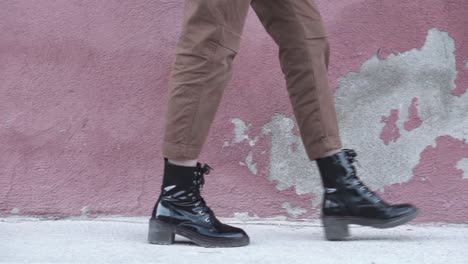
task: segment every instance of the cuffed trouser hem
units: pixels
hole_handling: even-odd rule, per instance
[[[202,146],[193,146],[184,144],[180,144],[167,142],[165,141],[163,144],[162,150],[163,154],[164,157],[170,159],[179,159],[177,160],[186,159],[197,159],[199,156],[201,152]]]
[[[330,151],[342,149],[342,145],[341,141],[339,137],[329,137],[321,140],[321,142],[317,142],[316,144],[312,144],[307,146],[305,146],[308,157],[311,161],[324,157],[325,154]]]
[[[184,144],[180,144],[167,142],[163,142],[163,157],[170,159],[198,159],[202,149],[202,146],[193,146]],[[330,151],[342,149],[342,145],[341,141],[339,137],[330,137],[322,139],[320,142],[306,146],[304,146],[309,159],[313,161],[314,160],[324,157],[325,153]]]

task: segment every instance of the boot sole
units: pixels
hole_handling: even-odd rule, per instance
[[[352,224],[364,226],[368,226],[381,229],[391,228],[402,225],[414,219],[418,215],[418,211],[417,209],[409,213],[392,219],[386,220],[380,220],[363,218],[355,217],[323,217],[322,220],[324,227],[326,239],[331,241],[338,240],[342,240],[350,236],[349,229],[348,225]]]
[[[201,235],[192,231],[179,227],[175,225],[168,224],[153,218],[151,218],[149,222],[148,242],[152,244],[165,245],[170,245],[174,243],[175,237],[176,234],[180,236],[184,237],[188,239],[194,243],[200,246],[209,248],[216,247],[238,247],[245,246],[249,244],[249,238],[245,237],[240,239],[213,238],[209,238]]]

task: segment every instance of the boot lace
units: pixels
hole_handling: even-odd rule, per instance
[[[201,192],[205,183],[204,175],[209,174],[213,169],[207,164],[198,164],[195,173],[195,177],[193,183],[192,191],[193,195],[192,198],[194,205],[198,208],[197,212],[201,215],[209,214],[205,221],[208,222],[212,221],[215,217],[214,212],[207,206],[206,202],[201,195]]]
[[[351,149],[344,149],[347,159],[349,163],[349,167],[351,170],[351,175],[349,183],[353,187],[357,188],[362,191],[360,192],[370,199],[375,202],[382,202],[382,201],[378,195],[376,194],[371,190],[359,179],[357,175],[355,166],[352,164],[357,163],[360,168],[361,166],[358,160],[356,159],[357,155],[356,151]]]

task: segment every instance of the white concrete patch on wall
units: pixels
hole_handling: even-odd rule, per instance
[[[88,206],[84,206],[84,207],[80,209],[80,217],[85,218],[89,217],[88,216],[88,212],[89,212]]]
[[[257,144],[255,143],[259,140],[259,136],[257,136],[253,139],[250,138],[248,134],[248,130],[251,124],[247,125],[244,121],[239,118],[234,118],[230,120],[234,125],[234,139],[232,143],[230,143],[227,141],[224,142],[223,147],[228,147],[234,144],[242,143],[245,139],[251,148]],[[253,153],[251,150],[246,157],[244,162],[238,162],[242,166],[246,166],[252,174],[258,175],[257,164],[253,162]]]
[[[257,175],[258,171],[257,170],[256,163],[253,163],[253,155],[252,151],[250,151],[246,158],[245,162],[247,166],[248,169],[255,175]]]
[[[359,73],[350,73],[339,79],[339,85],[336,96],[337,111],[343,140],[345,147],[356,149],[359,154],[358,158],[361,164],[360,175],[371,187],[381,189],[387,185],[406,182],[411,179],[413,169],[419,162],[420,154],[426,146],[434,144],[434,139],[439,136],[448,135],[458,139],[468,139],[468,119],[466,115],[468,111],[468,94],[457,97],[451,95],[451,91],[455,89],[456,69],[454,40],[446,33],[433,28],[428,34],[425,45],[419,50],[415,49],[399,54],[390,55],[386,60],[379,60],[376,55],[364,63]],[[401,136],[395,141],[385,146],[380,137],[384,124],[380,123],[381,118],[389,113],[391,109],[399,109],[400,116],[396,124],[400,129]],[[408,110],[413,98],[418,98],[418,110],[422,121],[422,125],[410,131],[403,129],[403,124],[408,118]]]
[[[18,208],[15,208],[11,209],[10,213],[14,215],[16,215],[20,213],[20,209]]]
[[[277,183],[276,189],[284,190],[293,186],[298,195],[309,193],[314,193],[313,202],[316,205],[320,203],[323,191],[315,163],[310,161],[307,156],[300,137],[293,134],[293,129],[296,122],[292,119],[280,114],[274,114],[270,122],[263,126],[263,134],[267,135],[271,134],[271,143],[270,158],[269,179]],[[298,146],[295,150],[290,146],[295,144]]]
[[[414,49],[404,53],[391,55],[383,61],[374,56],[364,63],[359,73],[350,73],[339,79],[339,85],[336,96],[336,105],[342,139],[345,147],[357,149],[358,159],[362,167],[358,168],[359,175],[371,188],[382,190],[385,186],[409,181],[413,176],[412,170],[420,161],[419,155],[428,145],[432,145],[436,137],[445,135],[464,140],[468,139],[468,92],[459,97],[451,96],[451,91],[455,89],[456,69],[454,40],[445,32],[433,28],[428,34],[425,45],[420,49]],[[297,195],[313,193],[312,203],[315,207],[320,204],[323,192],[320,177],[315,163],[308,160],[300,137],[293,134],[295,120],[280,114],[274,114],[269,122],[263,126],[262,137],[270,135],[271,141],[269,179],[277,183],[276,189],[283,190],[294,186]],[[383,128],[382,117],[388,115],[391,109],[399,109],[399,117],[396,123],[400,131],[400,137],[386,146],[380,137]],[[404,124],[408,119],[409,115],[408,111],[415,97],[417,98],[418,116],[423,120],[421,125],[408,131],[404,129]],[[241,119],[232,119],[235,126],[235,143],[250,139],[247,133],[248,127]],[[297,143],[297,148],[292,148]]]
[[[233,214],[233,218],[237,220],[245,222],[250,221],[257,220],[261,218],[256,215],[252,216],[247,212],[237,212]]]
[[[246,155],[245,162],[240,161],[239,164],[239,165],[243,166],[247,166],[247,167],[252,174],[256,175],[258,174],[257,165],[257,164],[253,162],[253,154],[251,150],[247,156]]]
[[[239,143],[246,139],[248,139],[248,135],[246,134],[248,130],[248,126],[242,120],[238,118],[235,118],[231,119],[231,121],[234,125],[234,143]]]
[[[463,171],[464,172],[463,177],[464,179],[468,179],[468,158],[465,158],[461,160],[457,163],[457,168]]]
[[[259,138],[258,136],[252,139],[248,137],[248,130],[251,125],[252,124],[247,125],[244,121],[238,118],[234,118],[230,120],[232,121],[230,122],[234,124],[234,139],[233,143],[239,143],[245,140],[248,142],[250,146],[254,146],[258,140]]]
[[[269,136],[271,133],[271,145],[269,166],[269,179],[277,184],[276,189],[283,190],[293,187],[298,195],[309,193],[319,194],[313,197],[313,204],[320,204],[322,191],[319,175],[315,173],[316,167],[313,162],[308,160],[305,150],[302,146],[302,142],[300,137],[293,134],[293,129],[296,121],[281,114],[274,114],[270,122],[264,125],[261,136],[255,136],[256,141],[261,137]],[[235,137],[249,139],[249,137],[246,133],[246,124],[240,119],[232,119],[235,126]],[[250,164],[253,164],[253,156],[249,158],[251,151],[244,162],[239,162],[242,166]],[[251,169],[252,173],[257,174],[257,169],[255,165],[253,172]],[[295,150],[290,146],[295,144],[298,146]],[[251,148],[255,147],[251,145]]]
[[[289,215],[295,218],[296,218],[306,213],[307,213],[307,211],[306,209],[299,206],[292,206],[289,202],[285,202],[282,204],[282,208],[284,208]]]

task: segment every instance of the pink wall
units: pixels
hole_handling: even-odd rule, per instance
[[[168,77],[181,19],[182,0],[84,1],[17,0],[0,2],[0,166],[0,214],[77,216],[82,215],[148,215],[159,191],[162,167],[161,146]],[[320,1],[319,5],[328,30],[333,51],[330,76],[336,95],[341,130],[347,147],[357,148],[362,166],[360,170],[363,179],[390,201],[412,201],[424,211],[418,221],[434,221],[468,223],[468,95],[468,15],[468,2],[464,0],[398,0],[392,1],[346,0]],[[315,165],[307,160],[299,138],[276,57],[277,49],[251,11],[235,69],[235,76],[228,88],[212,129],[209,142],[200,160],[209,163],[216,170],[208,176],[204,192],[209,203],[220,216],[314,218],[318,217],[321,188]]]

